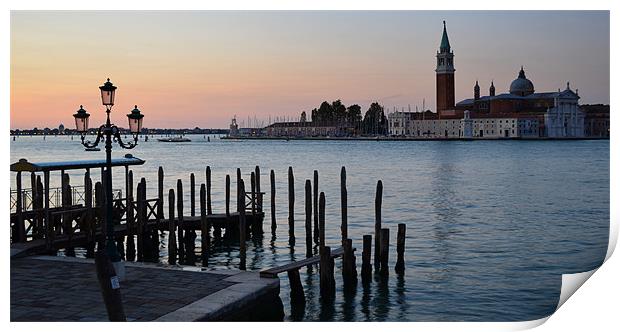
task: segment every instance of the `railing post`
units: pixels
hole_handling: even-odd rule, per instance
[[[225,186],[225,200],[226,212],[226,216],[229,217],[230,215],[230,177],[227,173],[226,177]]]
[[[130,169],[127,175],[127,210],[126,214],[127,218],[127,244],[126,261],[134,261],[136,256],[136,250],[134,236],[136,232],[135,225],[135,207],[134,203],[133,178],[133,173]]]
[[[16,197],[16,211],[17,219],[15,225],[15,231],[12,238],[13,242],[26,242],[26,234],[24,221],[23,216],[23,209],[22,202],[23,204],[22,181],[22,172],[18,170],[16,177],[17,196]]]
[[[157,219],[162,220],[164,220],[164,207],[163,202],[164,204],[164,171],[162,166],[161,165],[158,169],[158,198],[159,202],[157,212]]]

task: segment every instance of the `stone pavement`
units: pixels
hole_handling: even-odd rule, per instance
[[[231,309],[236,310],[249,300],[255,300],[268,289],[279,292],[279,283],[258,278],[258,273],[226,270],[202,272],[138,263],[126,263],[127,280],[121,283],[121,291],[126,317],[130,321],[175,320],[185,321],[202,320],[211,318],[224,319]],[[16,259],[11,259],[10,284],[11,321],[107,321],[107,315],[96,276],[93,260],[65,257],[40,256]]]

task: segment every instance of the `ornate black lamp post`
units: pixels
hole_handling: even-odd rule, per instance
[[[129,128],[134,140],[127,143],[122,142],[119,128],[110,122],[110,114],[114,101],[116,87],[109,80],[99,87],[101,91],[102,102],[106,109],[107,118],[106,123],[98,128],[95,142],[85,141],[85,136],[88,130],[89,115],[80,104],[80,109],[73,115],[75,119],[77,131],[81,133],[81,141],[84,146],[88,148],[95,148],[100,142],[102,138],[105,142],[106,162],[105,186],[106,204],[106,252],[112,263],[118,276],[124,280],[124,266],[115,244],[113,217],[112,176],[111,154],[113,141],[118,143],[122,148],[131,149],[137,145],[138,140],[138,136],[142,128],[142,120],[144,116],[140,112],[136,105],[134,109],[127,115],[129,123]]]

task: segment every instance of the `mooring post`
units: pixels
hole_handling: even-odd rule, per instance
[[[322,250],[325,246],[325,196],[323,192],[321,192],[319,198],[319,249]]]
[[[262,212],[263,210],[263,198],[261,192],[260,182],[261,178],[260,169],[258,165],[255,168],[256,185],[257,197],[257,206],[258,212]],[[262,223],[261,225],[261,233],[262,231]]]
[[[253,217],[255,216],[256,212],[256,196],[257,198],[256,191],[256,177],[254,172],[251,172],[251,201],[252,199],[251,206],[251,212]],[[254,227],[252,231],[254,232]]]
[[[297,269],[288,270],[287,273],[289,281],[290,287],[290,299],[291,305],[298,305],[305,304],[305,296],[299,273],[299,268],[295,268]]]
[[[346,171],[345,166],[342,166],[341,171],[341,236],[343,245],[348,237],[347,212],[347,199],[346,176]]]
[[[126,321],[120,289],[120,281],[108,256],[104,250],[97,251],[95,259],[97,276],[106,308],[109,321]]]
[[[379,270],[380,266],[380,259],[381,255],[380,251],[381,247],[380,241],[381,237],[380,238],[381,228],[381,215],[382,195],[383,189],[382,180],[378,180],[376,188],[375,207],[375,241],[374,260],[374,264],[375,270]]]
[[[22,185],[22,172],[18,171],[16,175],[16,188],[17,192],[16,203],[16,207],[17,221],[15,227],[17,228],[13,234],[13,242],[26,242],[26,235],[25,224],[23,218],[23,209],[22,202],[23,204]]]
[[[403,223],[398,224],[397,241],[397,261],[395,267],[395,272],[400,274],[404,273],[405,269],[404,259],[405,241],[406,225]]]
[[[210,228],[208,223],[206,207],[206,187],[203,183],[200,188],[200,204],[201,226],[201,258],[202,266],[205,267],[208,265],[208,252],[210,245],[210,239],[209,234]]]
[[[127,240],[126,261],[134,261],[136,256],[136,250],[134,237],[135,229],[135,213],[133,186],[133,173],[131,169],[127,174],[127,204],[126,208],[127,210],[126,214],[127,222],[126,220],[127,228]]]
[[[246,269],[246,231],[245,208],[245,186],[243,180],[239,179],[238,203],[239,223],[239,230],[240,252],[240,264],[239,269],[244,270]]]
[[[386,275],[388,274],[389,270],[388,264],[389,256],[389,229],[387,228],[382,228],[381,231],[381,266],[380,270],[381,274]]]
[[[211,215],[213,214],[212,210],[211,199],[211,170],[210,166],[206,166],[206,192],[207,198],[206,196],[207,206],[207,215]]]
[[[96,238],[95,216],[93,212],[92,180],[91,180],[89,172],[85,172],[84,181],[84,204],[88,211],[87,216],[87,221],[83,224],[86,229],[87,238],[87,242],[85,246],[86,250],[86,258],[93,258],[95,253],[94,249],[94,245]]]
[[[137,188],[137,261],[141,262],[145,260],[144,232],[144,219],[145,203],[142,198],[142,195],[144,190],[143,186],[144,186],[143,182],[139,182]]]
[[[362,264],[362,268],[361,272],[362,276],[362,281],[365,282],[370,281],[371,279],[372,270],[371,257],[372,235],[364,235],[363,238]]]
[[[331,258],[331,248],[328,246],[324,246],[320,251],[320,261],[319,265],[320,269],[320,293],[322,298],[328,299],[332,299],[335,295],[335,283],[333,265],[333,258]]]
[[[230,216],[230,177],[227,173],[226,177],[225,192],[225,199],[226,211],[226,215],[227,217]]]
[[[305,183],[305,211],[306,217],[305,221],[306,243],[306,257],[309,258],[313,256],[312,247],[312,199],[311,182],[308,178]]]
[[[177,183],[177,217],[178,221],[177,225],[178,247],[178,260],[180,264],[185,264],[185,240],[183,216],[183,189],[182,180],[178,178]]]
[[[190,173],[190,215],[191,217],[195,217],[195,177],[194,173]]]
[[[143,217],[144,245],[145,251],[144,260],[152,262],[157,262],[159,255],[159,238],[157,226],[157,221],[153,224],[149,224],[149,208],[147,200],[147,185],[146,180],[143,176],[141,179],[142,187],[141,200],[144,202],[143,207]]]
[[[168,246],[168,263],[171,265],[175,265],[177,261],[177,252],[176,233],[175,228],[176,230],[175,209],[175,194],[174,189],[169,189],[169,201],[168,205],[169,209],[169,223]]]
[[[236,184],[237,184],[236,192],[237,198],[237,205],[239,205],[239,194],[238,196],[240,189],[240,185],[242,178],[241,172],[240,168],[237,168],[236,174],[237,180]],[[238,212],[238,209],[237,210]]]
[[[275,178],[275,173],[273,169],[270,172],[270,189],[271,197],[270,195],[271,213],[271,228],[272,234],[275,234],[275,232],[277,228],[276,218],[275,199],[276,195]]]
[[[294,179],[293,170],[291,166],[289,166],[288,171],[288,200],[289,214],[288,218],[289,226],[289,242],[293,244],[295,243],[294,226],[294,204],[295,200],[294,189]]]
[[[36,185],[37,191],[37,209],[43,209],[44,205],[44,197],[45,199],[44,190],[44,186],[40,176],[37,176],[37,187]],[[44,237],[45,231],[43,215],[41,212],[37,216],[37,239],[40,239]]]
[[[103,185],[100,181],[95,184],[95,202],[97,217],[97,224],[94,230],[96,236],[97,228],[101,229],[101,235],[99,238],[95,237],[97,244],[97,250],[104,250],[105,244],[105,210],[104,212],[105,205],[105,201]]]
[[[164,218],[164,171],[162,166],[161,165],[158,169],[158,200],[157,219],[162,220],[163,222]]]
[[[318,183],[319,179],[317,170],[314,170],[313,175],[313,197],[314,219],[314,240],[315,244],[319,244],[319,211],[318,202],[319,198]]]
[[[357,281],[356,260],[352,245],[352,239],[345,239],[343,246],[343,277],[345,286],[350,286],[356,283]]]

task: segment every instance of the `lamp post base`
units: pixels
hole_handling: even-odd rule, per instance
[[[125,264],[123,260],[116,262],[112,262],[112,264],[117,276],[119,279],[119,281],[125,281],[126,279]]]

